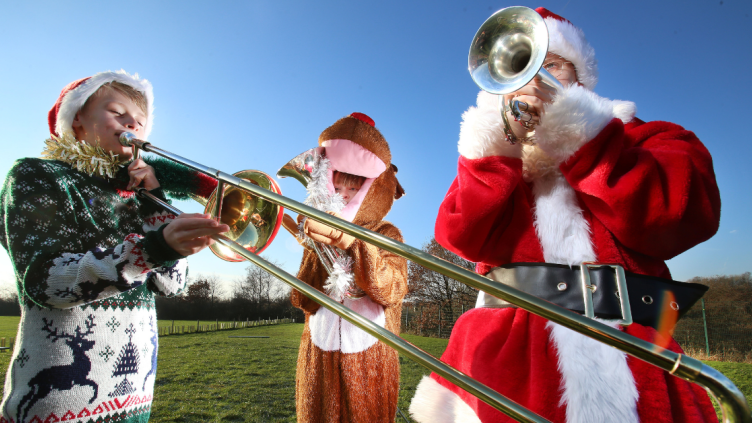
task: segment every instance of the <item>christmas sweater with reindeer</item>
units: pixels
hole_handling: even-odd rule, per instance
[[[117,178],[106,179],[81,173],[63,161],[27,158],[17,161],[7,177],[0,199],[0,241],[9,254],[14,265],[21,308],[21,320],[13,354],[6,376],[0,422],[146,422],[149,418],[157,361],[157,326],[154,295],[172,295],[184,288],[188,263],[166,244],[161,231],[175,216],[137,199],[130,193],[115,188],[127,181],[127,172],[121,168]]]

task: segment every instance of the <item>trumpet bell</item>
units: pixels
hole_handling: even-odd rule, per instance
[[[283,211],[282,207],[234,186],[223,185],[221,209],[219,221],[228,225],[231,231],[224,235],[231,240],[239,244],[246,250],[259,255],[272,241],[278,232],[282,221]],[[281,191],[277,184],[270,176],[263,172],[254,170],[243,170],[232,175],[280,195]],[[214,243],[209,247],[216,256],[226,261],[233,262],[245,261],[243,257],[220,243]],[[204,212],[215,218],[214,213],[218,193],[217,189],[209,198]]]
[[[483,23],[476,33],[470,48],[468,59],[468,69],[473,79],[481,89],[494,94],[506,94],[516,91],[526,85],[539,71],[545,59],[548,48],[548,30],[542,17],[532,9],[520,6],[514,6],[497,11]]]

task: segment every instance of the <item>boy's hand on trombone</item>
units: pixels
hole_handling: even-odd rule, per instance
[[[330,227],[322,223],[320,223],[309,218],[306,221],[304,227],[304,233],[315,241],[334,246],[343,250],[347,250],[354,241],[354,237],[339,230]],[[341,218],[340,214],[333,212],[327,212],[332,215]]]
[[[207,214],[182,214],[166,226],[163,232],[165,240],[170,247],[183,256],[188,256],[197,253],[215,242],[211,237],[231,230],[227,224],[221,224],[213,219]]]
[[[147,164],[143,159],[139,158],[131,163],[128,167],[128,169],[130,180],[127,186],[127,190],[131,190],[136,187],[141,187],[149,191],[160,187],[160,183],[157,179],[153,168]]]

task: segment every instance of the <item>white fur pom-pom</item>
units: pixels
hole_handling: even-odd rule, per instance
[[[536,140],[538,145],[544,152],[558,163],[564,162],[585,144],[597,136],[613,118],[618,117],[623,121],[627,122],[632,119],[636,110],[634,103],[622,101],[615,101],[601,97],[581,86],[575,84],[560,90],[551,104],[547,106],[540,125],[536,126]]]

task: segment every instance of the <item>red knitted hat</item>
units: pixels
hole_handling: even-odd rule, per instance
[[[549,35],[549,52],[556,54],[572,62],[577,72],[578,81],[588,89],[592,91],[596,85],[598,80],[598,74],[597,63],[594,50],[585,37],[584,32],[569,21],[558,15],[551,12],[544,8],[540,7],[534,10],[543,17],[548,29]]]
[[[96,92],[103,85],[115,81],[129,86],[144,94],[147,104],[147,124],[145,129],[144,138],[147,138],[152,128],[153,120],[153,88],[149,81],[139,78],[138,74],[131,75],[122,70],[116,72],[108,71],[99,73],[87,78],[80,79],[69,84],[64,88],[56,102],[48,114],[48,122],[51,135],[62,136],[65,132],[73,133],[72,124],[77,114],[90,96]]]

